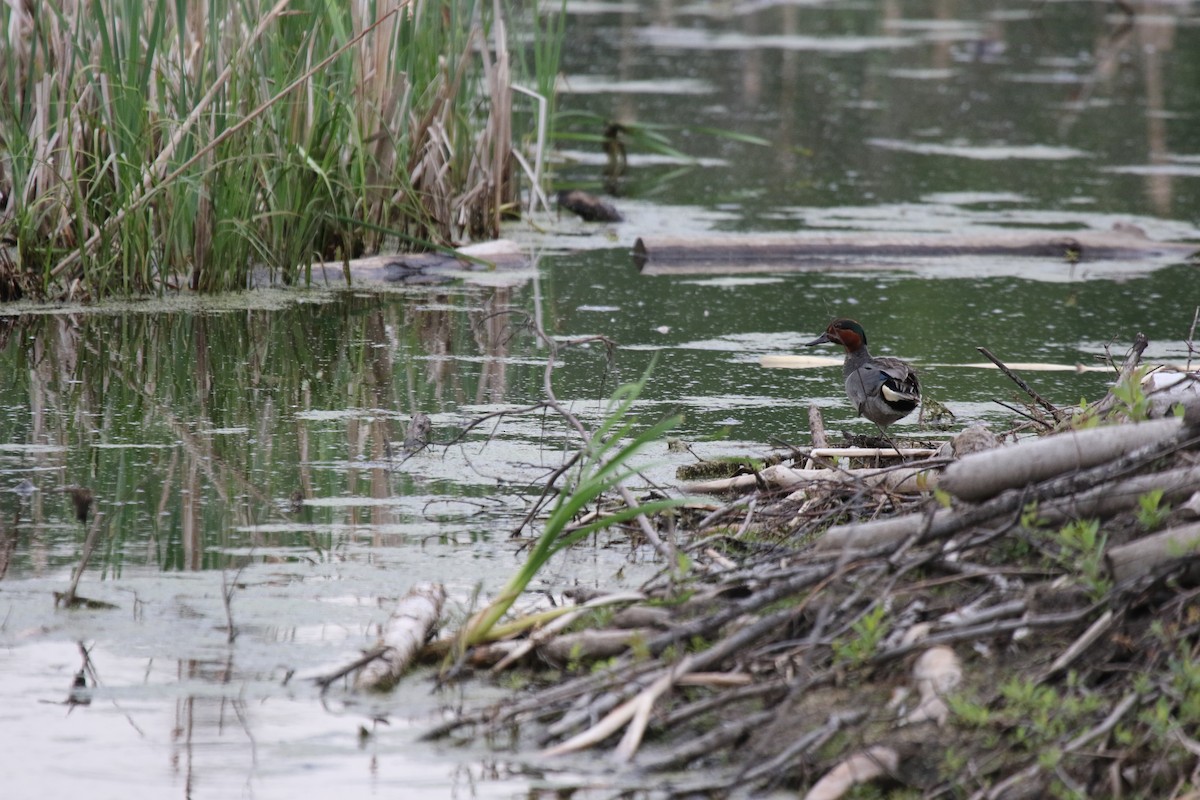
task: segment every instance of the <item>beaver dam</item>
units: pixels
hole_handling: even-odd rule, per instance
[[[570,773],[565,795],[696,797],[754,796],[782,788],[807,797],[1183,797],[1196,787],[1200,760],[1200,462],[1200,406],[1195,372],[1148,373],[1138,362],[1147,342],[1139,336],[1108,397],[1069,412],[1033,400],[1023,429],[998,433],[968,427],[931,454],[880,460],[877,449],[816,447],[781,455],[778,464],[743,467],[740,474],[683,484],[686,504],[635,519],[628,515],[631,498],[590,504],[564,530],[583,530],[604,514],[623,515],[664,554],[667,567],[635,593],[567,592],[563,606],[505,618],[485,636],[474,636],[481,614],[422,647],[440,617],[444,592],[430,585],[413,592],[392,618],[386,643],[322,682],[327,686],[357,671],[357,688],[388,687],[412,659],[438,662],[445,681],[515,681],[519,688],[500,703],[453,712],[427,736],[449,740],[483,736],[508,746],[532,774]]]

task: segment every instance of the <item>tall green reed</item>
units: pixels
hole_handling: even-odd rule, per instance
[[[312,261],[342,259],[383,245],[391,233],[401,241],[440,244],[497,235],[501,213],[516,202],[511,70],[501,5],[480,0],[383,0],[350,4],[305,0],[149,0],[88,0],[82,3],[0,4],[0,119],[0,248],[23,294],[52,295],[78,291],[91,295],[155,291],[178,285],[213,291],[245,286],[255,265],[285,280],[303,280]]]
[[[458,632],[456,648],[460,653],[467,647],[485,640],[529,584],[553,556],[573,546],[600,530],[630,521],[642,515],[652,515],[682,505],[687,500],[678,498],[652,500],[634,505],[624,505],[582,524],[573,524],[587,506],[600,500],[603,495],[618,488],[638,472],[632,461],[643,448],[657,441],[682,421],[679,415],[668,417],[640,430],[639,420],[631,413],[649,378],[653,364],[639,380],[620,386],[608,401],[603,421],[584,441],[567,483],[558,493],[541,533],[530,548],[525,563],[490,603],[473,615]]]

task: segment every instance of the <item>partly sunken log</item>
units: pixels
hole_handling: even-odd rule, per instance
[[[530,260],[523,248],[515,242],[506,238],[463,246],[457,249],[432,252],[369,256],[341,261],[320,262],[312,266],[313,283],[318,284],[347,285],[347,273],[350,283],[425,283],[448,279],[458,272],[521,268],[529,266]]]
[[[1200,249],[1196,244],[1153,241],[1136,229],[1106,231],[1080,231],[1064,234],[1035,230],[969,235],[920,234],[763,235],[681,238],[649,236],[637,239],[632,252],[634,263],[644,274],[690,274],[770,271],[805,271],[827,269],[876,269],[882,266],[900,266],[909,261],[961,257],[1016,257],[1048,259],[1064,262],[1166,258],[1186,259]]]

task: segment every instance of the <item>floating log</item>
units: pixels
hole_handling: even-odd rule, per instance
[[[1059,235],[1041,229],[970,235],[926,234],[827,234],[753,235],[696,238],[642,237],[636,240],[632,253],[635,266],[644,274],[721,274],[766,271],[876,270],[928,259],[963,257],[1016,257],[1050,259],[1060,262],[1170,258],[1184,260],[1199,250],[1196,244],[1154,241],[1135,231],[1078,231]]]
[[[840,358],[813,356],[797,354],[770,354],[759,357],[759,366],[769,369],[805,369],[839,367],[845,362]],[[1112,373],[1111,367],[1105,365],[1059,364],[1032,362],[1008,363],[1011,369],[1039,372],[1101,372]],[[997,366],[990,362],[966,362],[964,363],[920,363],[920,368],[943,368],[999,370]]]

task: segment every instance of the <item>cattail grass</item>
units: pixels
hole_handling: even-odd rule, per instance
[[[6,297],[157,292],[178,286],[213,292],[246,286],[255,267],[285,281],[303,281],[313,261],[347,258],[397,242],[443,245],[497,236],[502,215],[517,207],[517,164],[541,177],[540,150],[531,162],[514,152],[514,140],[545,125],[545,118],[514,116],[508,33],[499,0],[361,0],[333,4],[315,0],[90,0],[61,0],[49,3],[0,3],[0,286]],[[543,42],[534,69],[557,71],[557,49]],[[545,76],[531,76],[535,85],[552,85]],[[561,25],[538,35],[562,35]]]

